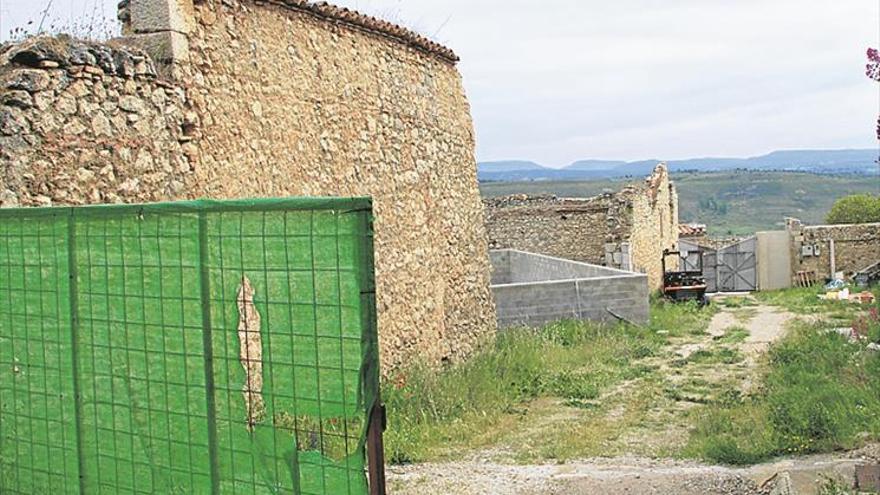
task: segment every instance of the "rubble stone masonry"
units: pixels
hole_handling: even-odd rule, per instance
[[[678,196],[674,185],[670,182],[667,167],[661,163],[644,183],[627,187],[618,193],[588,198],[560,198],[553,196],[536,196],[516,195],[485,200],[490,249],[513,249],[594,264],[623,268],[648,274],[650,289],[659,289],[662,285],[662,253],[664,249],[676,249],[678,242],[679,229],[678,216]],[[674,268],[678,260],[670,256],[669,266]],[[627,260],[614,261],[619,256],[629,257]]]
[[[832,243],[833,241],[834,270],[848,276],[880,261],[880,223],[840,225],[805,226],[796,220],[789,220],[788,229],[791,237],[792,261],[792,274],[802,271],[814,271],[819,278],[830,278],[832,274]],[[819,255],[815,255],[815,247],[819,247]],[[803,251],[805,246],[810,246],[812,250]]]
[[[156,34],[138,30],[139,3],[159,0],[133,0],[122,3],[124,31],[133,35],[126,43],[141,46],[164,62],[155,64],[143,52],[117,44],[94,45],[45,38],[5,47],[0,64],[2,78],[0,116],[3,175],[0,179],[3,206],[150,201],[204,197],[221,198],[293,196],[370,196],[374,197],[377,298],[383,368],[386,372],[417,359],[432,363],[461,359],[494,335],[495,316],[489,288],[490,272],[484,218],[477,185],[473,127],[454,53],[396,26],[330,6],[297,1],[285,3],[242,0],[205,0],[191,5],[185,0],[161,0],[188,4],[172,13],[186,17],[172,35],[185,34],[185,44],[164,52],[139,37]]]

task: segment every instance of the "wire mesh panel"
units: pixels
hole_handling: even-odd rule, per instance
[[[195,202],[158,205],[0,211],[0,367],[0,493],[235,493],[366,494],[364,448],[367,415],[377,394],[378,372],[372,274],[372,242],[369,200],[313,199],[243,202]]]
[[[0,221],[0,493],[75,493],[79,492],[74,391],[68,251],[68,215],[65,210],[54,214],[41,216],[38,221],[25,217],[3,217]]]

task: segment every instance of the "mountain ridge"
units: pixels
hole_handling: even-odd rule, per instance
[[[762,155],[745,158],[708,157],[666,161],[671,172],[687,171],[714,172],[740,169],[751,170],[780,170],[832,174],[846,173],[872,175],[878,173],[877,161],[878,149],[842,149],[820,150],[778,150]],[[532,161],[520,160],[507,160],[478,163],[478,173],[480,180],[492,181],[547,180],[569,180],[622,177],[649,174],[660,160],[644,160],[634,161],[586,159],[573,162],[564,168],[551,168]]]

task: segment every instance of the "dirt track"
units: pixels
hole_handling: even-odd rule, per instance
[[[850,456],[820,456],[783,461],[739,469],[672,460],[660,460],[623,454],[618,457],[576,461],[560,464],[519,465],[506,460],[504,452],[488,451],[474,454],[466,461],[390,467],[388,473],[391,494],[408,495],[422,494],[575,495],[610,494],[745,495],[768,493],[760,487],[777,473],[789,473],[798,495],[814,493],[821,474],[851,480],[857,461]],[[683,382],[696,376],[709,382],[735,379],[743,390],[751,388],[761,356],[771,344],[785,335],[788,323],[795,315],[770,306],[752,306],[738,309],[725,308],[715,316],[703,336],[675,343],[669,348],[668,361],[661,364],[661,372],[674,382]],[[675,424],[667,419],[677,417],[678,409],[690,407],[686,401],[652,406],[647,415],[651,428],[641,427],[620,436],[635,441],[636,451],[651,452],[654,444],[685,441],[687,430],[683,424]],[[715,341],[735,328],[745,329],[749,334],[735,345],[745,359],[739,364],[676,368],[672,363],[716,345]],[[552,428],[559,416],[547,414],[541,424],[531,426],[540,429]],[[630,396],[629,392],[620,389],[611,396]],[[625,398],[620,398],[619,408],[631,407]],[[638,385],[631,382],[625,385],[631,388]],[[876,459],[876,451],[869,455]]]

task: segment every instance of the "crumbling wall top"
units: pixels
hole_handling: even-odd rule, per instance
[[[314,17],[320,20],[382,37],[405,45],[454,65],[460,60],[453,50],[399,25],[346,8],[340,7],[324,2],[315,2],[304,0],[236,0],[247,1],[258,5],[265,4],[274,5]],[[185,35],[191,29],[193,4],[205,3],[205,0],[140,0],[122,0],[119,4],[119,17],[127,34],[145,35],[166,32]]]

